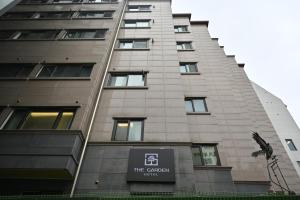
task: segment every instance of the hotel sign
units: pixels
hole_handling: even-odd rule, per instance
[[[174,149],[130,149],[128,165],[127,181],[136,182],[175,182],[175,178],[174,155]]]

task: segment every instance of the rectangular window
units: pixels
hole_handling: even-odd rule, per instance
[[[128,5],[128,11],[135,12],[140,12],[151,11],[151,5]]]
[[[293,139],[285,139],[286,142],[288,146],[291,151],[297,151],[297,149],[293,141],[291,140]]]
[[[104,38],[107,31],[106,29],[93,29],[89,30],[67,30],[67,32],[65,36],[64,35],[64,39],[102,39]]]
[[[187,26],[174,26],[175,33],[182,32],[188,32]]]
[[[135,39],[133,40],[120,40],[119,44],[119,48],[124,49],[146,49],[148,46],[148,40],[144,39]]]
[[[202,145],[198,145],[192,146],[192,150],[193,164],[197,166],[219,166],[220,164],[217,148],[217,146],[215,145],[210,144],[204,145],[204,144]]]
[[[25,64],[21,63],[23,64],[0,64],[0,77],[3,78],[17,77],[21,78],[28,77],[32,70],[33,70],[34,66],[33,64]]]
[[[4,14],[0,17],[3,19],[27,19],[32,17],[34,13],[35,12],[9,12]]]
[[[186,98],[185,99],[185,103],[186,111],[189,112],[200,112],[198,113],[204,112],[208,112],[205,100],[205,98],[199,97],[192,98],[188,97]]]
[[[143,139],[143,126],[144,120],[140,119],[117,119],[119,120],[115,120],[115,124],[114,127],[112,140],[115,141],[142,141]]]
[[[16,31],[6,30],[8,31],[1,30],[0,33],[0,40],[10,39],[13,35],[15,32]]]
[[[38,73],[38,77],[90,77],[93,65],[91,64],[43,64],[43,66],[39,74]]]
[[[113,14],[113,11],[81,11],[77,17],[78,18],[111,18]]]
[[[35,19],[56,19],[67,18],[71,18],[71,17],[73,13],[74,12],[38,12],[40,13],[35,13],[33,17]]]
[[[192,46],[191,42],[177,42],[177,50],[192,50],[193,49]]]
[[[118,2],[118,0],[88,0],[88,3],[114,3]]]
[[[300,167],[300,161],[297,161],[298,166]]]
[[[48,3],[49,0],[22,0],[21,3],[22,4],[37,4],[44,3]]]
[[[141,86],[145,86],[145,81],[146,75],[144,74],[135,74],[137,73],[132,74],[120,73],[114,73],[110,75],[110,79],[109,80],[108,85],[114,87],[125,87],[130,86],[128,87]]]
[[[30,30],[28,31],[22,31],[16,32],[18,33],[13,36],[13,39],[18,40],[51,40],[55,39],[59,32],[58,30]]]
[[[124,20],[124,27],[127,28],[145,28],[150,27],[150,20]]]
[[[15,109],[13,113],[7,123],[5,124],[4,129],[8,130],[21,129],[25,130],[48,129],[69,129],[73,120],[75,112],[75,110],[73,109],[29,109],[17,108],[19,109]]]
[[[53,3],[79,3],[83,2],[83,0],[53,0]]]
[[[189,73],[198,72],[197,65],[196,63],[180,63],[180,72],[183,73]]]

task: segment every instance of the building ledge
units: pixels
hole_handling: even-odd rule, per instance
[[[190,21],[190,24],[193,25],[204,25],[208,27],[209,23],[209,21]]]
[[[148,89],[148,86],[115,86],[117,87],[111,86],[106,86],[102,88],[105,89],[115,89],[126,90],[128,89],[133,90],[131,89],[135,90],[144,89]]]
[[[120,51],[150,51],[150,48],[116,48],[113,50]]]
[[[202,73],[198,72],[188,72],[184,73],[181,73],[181,75],[200,75]]]
[[[232,167],[228,166],[206,166],[198,165],[194,165],[193,168],[197,170],[232,170]]]
[[[211,113],[209,112],[188,112],[185,114],[190,115],[211,115]]]
[[[189,18],[190,21],[191,17],[191,13],[173,13],[172,16],[175,17],[185,17]]]

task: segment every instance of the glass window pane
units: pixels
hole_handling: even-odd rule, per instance
[[[182,50],[183,48],[181,44],[177,44],[177,50]]]
[[[184,48],[185,49],[192,49],[191,43],[185,43],[183,44]]]
[[[137,26],[136,22],[128,21],[126,21],[124,25],[124,27],[136,27]]]
[[[33,65],[23,64],[0,64],[0,77],[28,77],[31,72],[32,71],[34,66]]]
[[[217,158],[215,150],[215,147],[213,146],[203,146],[201,147],[203,159],[205,165],[217,165]]]
[[[14,112],[9,120],[4,127],[4,129],[18,129],[21,121],[26,117],[27,111],[25,110],[18,110],[14,111]]]
[[[147,41],[134,41],[134,48],[147,48]]]
[[[139,11],[146,11],[150,10],[150,6],[148,5],[140,5],[139,7]]]
[[[128,122],[118,122],[116,128],[115,136],[114,139],[118,141],[126,141],[127,139],[128,126]]]
[[[190,100],[186,100],[185,103],[186,112],[193,112],[192,101]]]
[[[182,73],[186,73],[187,72],[186,67],[185,65],[181,65],[180,68],[180,72]]]
[[[131,41],[126,42],[124,41],[125,42],[120,42],[120,48],[128,49],[126,48],[130,49],[133,48],[133,42]]]
[[[12,36],[15,31],[0,31],[0,39],[8,39]]]
[[[30,112],[30,113],[27,117],[22,126],[21,129],[52,129],[55,121],[59,113],[60,112]]]
[[[198,70],[197,71],[197,66],[194,64],[187,64],[188,72],[197,72]]]
[[[192,147],[193,164],[196,165],[203,165],[201,158],[201,155],[199,147]]]
[[[139,27],[149,27],[149,22],[145,21],[141,22],[136,22],[136,26]]]
[[[288,146],[291,151],[297,151],[297,149],[292,140],[290,139],[286,139],[286,142]]]
[[[44,66],[41,71],[38,75],[38,77],[51,77],[56,68],[56,66]]]
[[[46,39],[54,39],[56,37],[57,33],[57,31],[22,31],[20,35],[17,39],[25,40],[29,40]]]
[[[206,112],[205,103],[204,104],[204,99],[195,99],[193,100],[194,108],[195,110],[193,111],[198,112]]]
[[[111,86],[126,86],[127,78],[127,76],[111,76],[110,85]]]
[[[127,86],[144,86],[144,76],[142,75],[128,75],[128,81]]]
[[[142,129],[142,122],[140,121],[131,121],[130,124],[129,130],[128,141],[141,141]]]
[[[80,75],[78,76],[83,77],[89,77],[90,75],[92,70],[92,66],[84,66],[81,68]]]
[[[32,67],[28,66],[24,66],[20,67],[16,75],[16,77],[25,77],[29,76],[29,75],[31,72],[33,68],[33,65]]]
[[[56,129],[69,129],[71,123],[74,116],[74,113],[72,112],[63,112],[60,120]]]

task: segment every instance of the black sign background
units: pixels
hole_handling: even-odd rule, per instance
[[[174,155],[174,149],[130,149],[128,165],[127,177],[127,181],[146,182],[175,182],[175,178]]]

